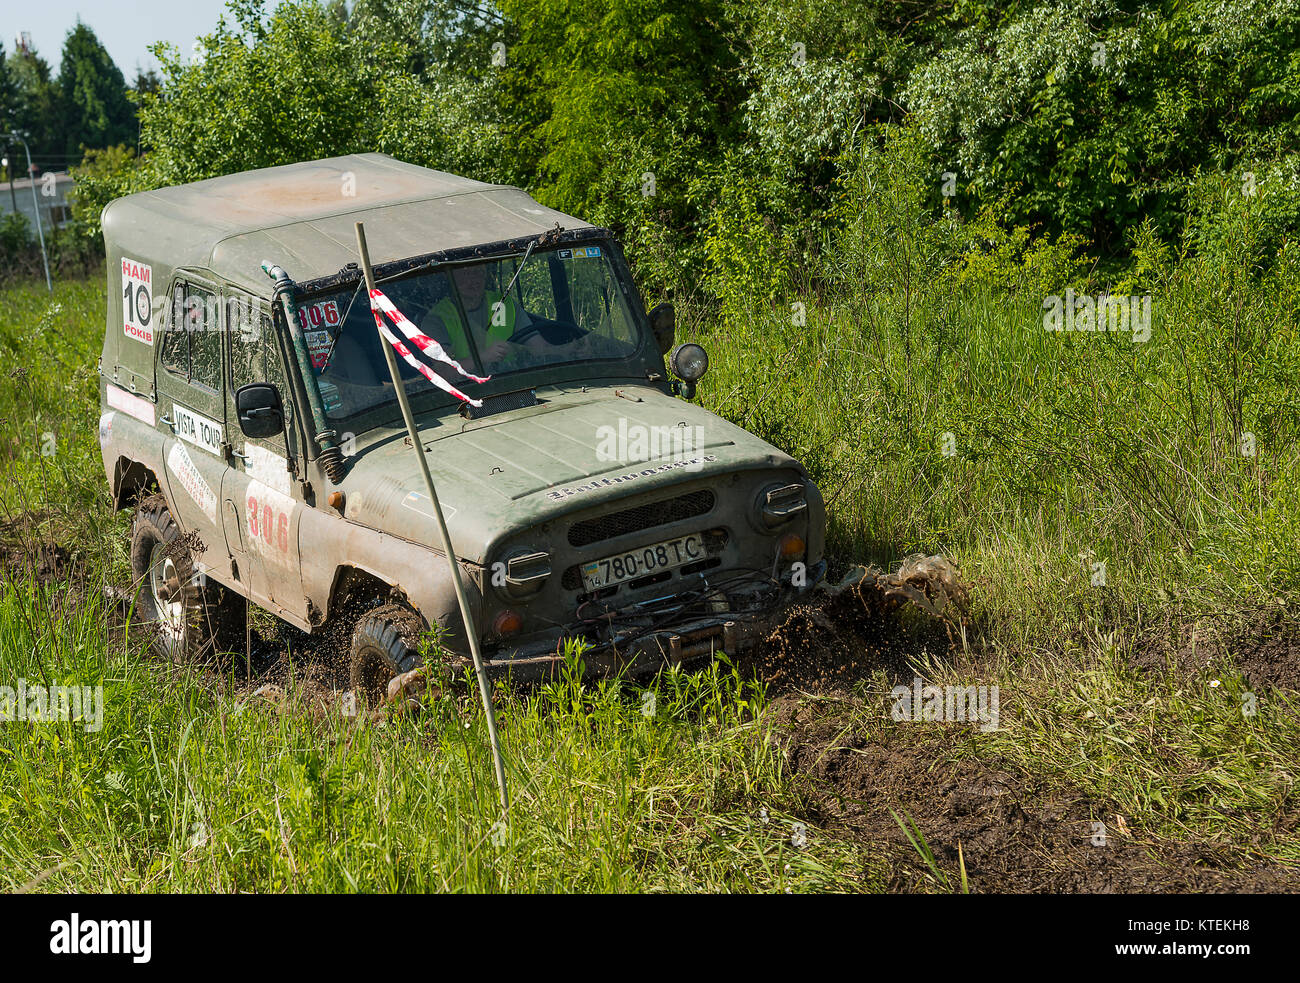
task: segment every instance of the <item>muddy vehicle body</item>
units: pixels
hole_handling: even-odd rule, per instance
[[[447,653],[466,653],[467,637],[432,512],[398,407],[355,249],[354,222],[364,221],[378,286],[390,303],[457,362],[399,360],[488,664],[518,676],[545,674],[561,659],[565,638],[585,639],[589,669],[649,668],[743,649],[823,576],[824,506],[816,486],[794,458],[688,401],[708,362],[700,346],[674,346],[671,307],[646,312],[612,233],[542,206],[519,189],[475,182],[370,153],[255,171],[119,198],[103,212],[110,303],[102,358],[100,444],[114,502],[135,511],[131,563],[141,586],[137,613],[160,623],[160,644],[172,655],[242,650],[245,607],[249,601],[310,636],[346,626],[353,683],[371,689],[418,664],[418,635],[436,626]]]

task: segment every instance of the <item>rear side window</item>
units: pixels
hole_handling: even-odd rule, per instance
[[[221,324],[219,306],[214,292],[198,285],[178,281],[173,288],[172,316],[162,340],[161,362],[168,371],[215,394],[220,391],[221,369]]]
[[[184,317],[185,284],[178,283],[174,286],[171,313],[164,329],[160,359],[163,366],[170,372],[189,379],[189,336],[183,329]]]

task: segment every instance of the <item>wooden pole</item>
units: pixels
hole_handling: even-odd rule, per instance
[[[465,593],[458,562],[454,551],[424,450],[400,375],[395,352],[380,333],[379,342],[384,353],[400,408],[433,508],[443,549],[449,564],[455,591],[465,627],[485,713],[503,813],[508,813],[509,803],[504,766],[498,739],[495,715],[486,673],[481,655],[476,624]],[[358,250],[367,289],[367,300],[376,286],[367,246],[363,223],[357,221],[355,225]]]

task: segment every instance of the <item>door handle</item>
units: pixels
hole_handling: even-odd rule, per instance
[[[159,417],[159,422],[167,425],[174,430],[176,425],[174,420],[165,415]]]

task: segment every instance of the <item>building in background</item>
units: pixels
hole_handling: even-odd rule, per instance
[[[41,223],[47,232],[66,224],[70,218],[70,203],[68,199],[75,183],[72,177],[66,172],[47,172],[35,178],[36,205],[40,210]],[[18,177],[11,182],[7,181],[0,183],[0,214],[6,214],[16,211],[25,217],[34,236],[36,225],[32,189],[33,179]]]

